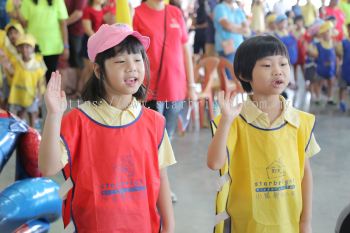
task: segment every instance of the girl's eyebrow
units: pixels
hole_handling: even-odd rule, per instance
[[[276,59],[288,59],[286,56],[282,55],[270,55],[272,56],[267,56],[260,59],[258,60],[267,60],[272,61],[273,59],[271,58],[275,56],[279,58]]]

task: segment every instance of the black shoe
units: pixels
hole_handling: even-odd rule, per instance
[[[335,106],[337,104],[332,100],[328,100],[327,103],[327,105]]]

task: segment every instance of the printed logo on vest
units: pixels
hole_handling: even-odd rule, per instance
[[[131,155],[127,155],[122,159],[120,164],[115,167],[117,177],[115,182],[101,184],[101,193],[103,196],[107,196],[130,193],[145,191],[146,189],[146,184],[142,178],[137,178],[136,175],[134,162]]]
[[[268,177],[270,179],[272,179],[285,176],[286,174],[285,166],[279,161],[275,161],[266,168]]]
[[[280,158],[266,167],[266,177],[262,177],[254,182],[255,190],[257,199],[268,199],[273,198],[278,199],[284,196],[294,196],[295,194],[296,183],[294,178],[290,177],[287,173],[285,165],[282,162]]]

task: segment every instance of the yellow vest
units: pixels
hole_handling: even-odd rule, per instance
[[[214,232],[219,233],[229,232],[238,233],[299,233],[299,221],[302,210],[302,195],[301,184],[304,173],[305,152],[313,130],[315,119],[313,115],[297,110],[300,120],[300,126],[296,127],[286,122],[278,128],[272,129],[262,129],[246,122],[243,116],[239,116],[232,123],[227,142],[227,162],[220,171],[220,177],[230,177],[217,194],[216,207],[216,214],[221,215],[229,214],[227,220],[221,219],[215,227]],[[214,133],[221,117],[217,116],[212,125]]]
[[[29,107],[33,102],[35,98],[39,94],[43,94],[45,89],[45,83],[43,78],[46,71],[46,67],[43,61],[42,56],[38,55],[33,57],[30,64],[25,64],[21,61],[17,61],[14,65],[15,72],[13,76],[12,81],[9,98],[8,100],[9,104],[13,104],[18,105],[24,107]],[[37,92],[38,88],[40,91],[40,93]]]
[[[0,29],[0,49],[4,51],[6,55],[6,46],[8,43],[6,32],[4,30]],[[2,89],[3,81],[2,83],[3,79],[3,71],[0,65],[0,86]]]

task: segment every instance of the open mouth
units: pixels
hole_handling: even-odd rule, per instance
[[[138,79],[136,78],[129,78],[125,80],[124,80],[127,85],[131,85],[131,86],[135,84],[136,84]]]
[[[272,84],[274,86],[272,87],[278,88],[282,86],[283,86],[284,83],[283,79],[278,79],[274,80]]]

